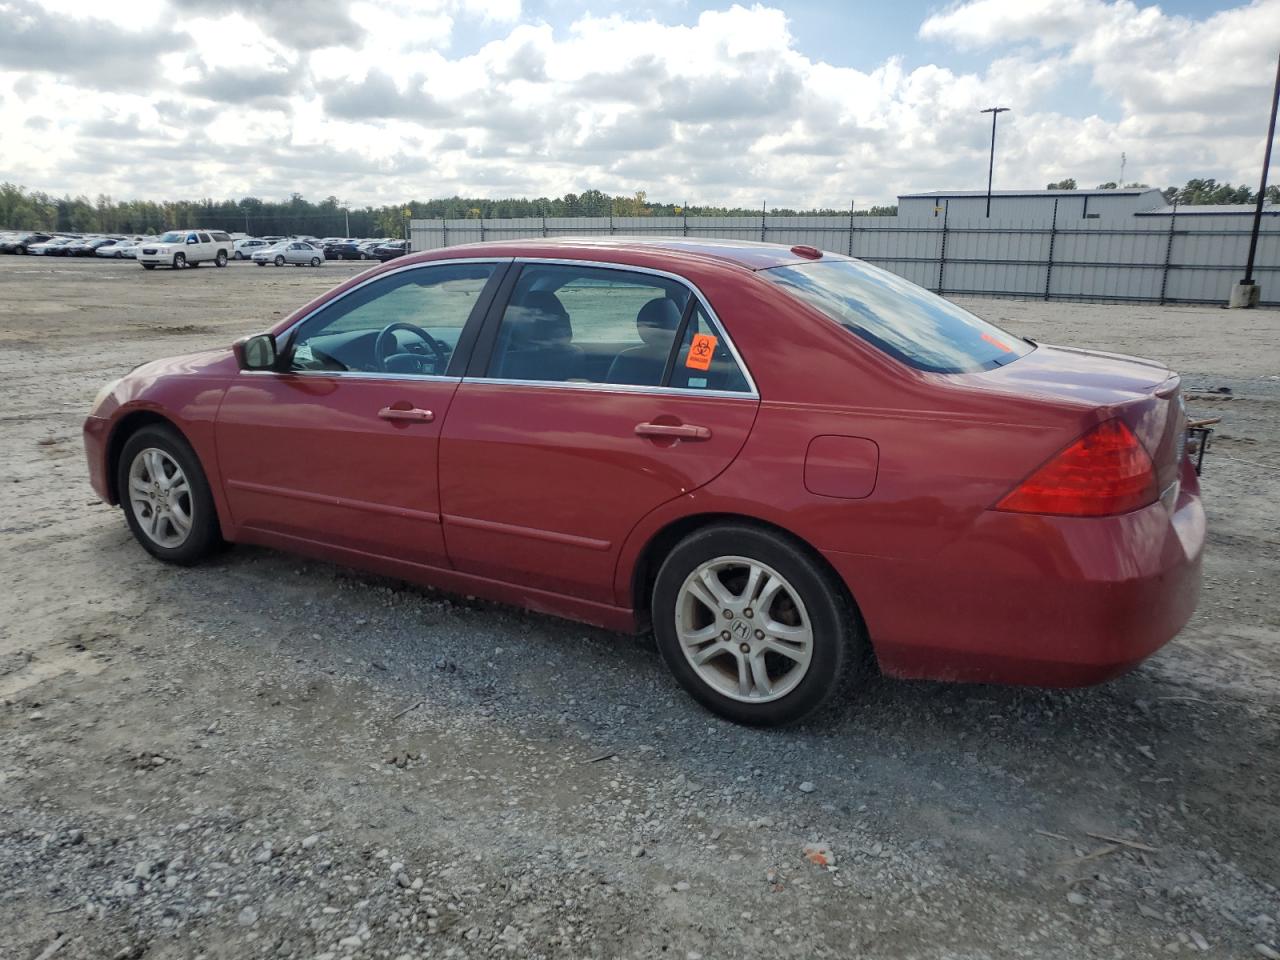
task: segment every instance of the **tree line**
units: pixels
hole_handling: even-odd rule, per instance
[[[151,234],[168,229],[196,226],[258,235],[373,236],[402,236],[410,219],[453,219],[600,216],[759,216],[761,208],[674,204],[650,201],[642,190],[630,195],[611,195],[592,189],[556,197],[494,199],[458,196],[382,206],[346,207],[334,195],[315,203],[296,193],[281,202],[254,197],[171,201],[116,200],[102,193],[93,199],[85,196],[55,196],[7,182],[0,184],[0,228],[90,233]],[[849,215],[850,209],[820,208],[804,209],[768,208],[769,215]],[[875,206],[853,211],[856,216],[893,216],[897,206]]]
[[[458,196],[381,206],[345,207],[334,195],[316,203],[295,192],[286,200],[266,200],[255,197],[168,201],[116,200],[103,193],[92,199],[85,196],[55,196],[8,182],[0,183],[0,228],[90,233],[152,234],[168,229],[195,226],[260,235],[371,236],[403,236],[409,219],[474,219],[602,216],[759,216],[763,209],[650,201],[643,190],[630,195],[611,195],[595,189],[554,197],[496,199]],[[1257,194],[1245,185],[1235,186],[1208,178],[1192,178],[1182,187],[1171,186],[1162,190],[1167,203],[1185,205],[1255,203]],[[845,216],[850,208],[821,207],[801,209],[773,206],[766,211],[773,216]],[[855,216],[894,216],[898,207],[886,205],[852,210]],[[1047,184],[1047,189],[1079,190],[1074,177]],[[1267,200],[1280,204],[1280,185],[1267,188]],[[1100,184],[1098,189],[1117,189],[1116,182]],[[1146,183],[1126,183],[1125,188],[1146,188]]]
[[[1169,186],[1161,190],[1167,204],[1195,205],[1256,204],[1258,194],[1246,185],[1233,186],[1229,183],[1219,183],[1213,178],[1192,178],[1183,187]],[[1074,178],[1067,178],[1060,181],[1047,183],[1046,190],[1079,190],[1077,182]],[[1280,185],[1271,185],[1266,188],[1265,202],[1280,203]],[[1135,182],[1125,184],[1124,189],[1147,189],[1149,184]],[[1103,190],[1120,188],[1116,182],[1100,183],[1096,189]]]

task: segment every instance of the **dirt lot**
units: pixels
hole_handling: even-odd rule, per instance
[[[1205,476],[1211,535],[1201,610],[1180,638],[1131,675],[1096,689],[1068,692],[874,681],[836,719],[783,733],[738,729],[701,711],[669,680],[650,642],[414,588],[258,549],[235,549],[190,571],[160,566],[131,541],[120,514],[96,501],[86,482],[79,425],[99,385],[144,360],[226,342],[266,324],[355,268],[143,272],[134,264],[0,257],[0,631],[0,958],[676,957],[1017,957],[1280,956],[1280,313],[1005,301],[971,303],[977,311],[1038,339],[1158,356],[1183,372],[1193,413],[1225,417]],[[834,868],[808,863],[801,850],[814,841],[831,847]]]

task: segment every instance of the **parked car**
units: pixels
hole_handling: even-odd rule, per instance
[[[137,238],[124,238],[100,246],[93,252],[97,257],[117,259],[130,258],[135,256],[137,247],[141,241]]]
[[[254,238],[247,238],[234,241],[233,248],[232,258],[236,260],[242,260],[249,259],[255,251],[259,250],[271,245],[270,241],[264,239]]]
[[[103,388],[83,428],[93,489],[108,503],[119,503],[139,544],[159,559],[192,564],[225,540],[282,548],[621,630],[652,628],[662,655],[680,683],[705,706],[741,723],[792,722],[829,701],[876,662],[888,676],[1059,685],[1096,683],[1131,668],[1179,632],[1196,606],[1206,525],[1177,375],[1156,362],[1026,341],[893,274],[851,258],[810,248],[680,238],[499,241],[420,253],[353,278],[259,334],[222,350],[149,363]]]
[[[375,259],[374,250],[387,241],[379,239],[377,240],[371,240],[359,241],[357,245],[359,253],[358,259],[363,260],[370,260]]]
[[[392,240],[376,246],[372,252],[374,258],[384,262],[403,256],[409,252],[408,240]]]
[[[325,259],[338,260],[362,260],[359,242],[353,239],[345,239],[324,244]]]
[[[59,236],[46,241],[28,246],[26,251],[30,254],[52,256],[59,255],[62,248],[74,242],[79,238]]]
[[[173,230],[165,233],[157,241],[145,244],[139,248],[136,258],[145,269],[151,270],[158,266],[169,266],[176,269],[199,266],[201,262],[212,262],[219,267],[226,267],[232,245],[228,234],[222,232],[197,230]]]
[[[105,237],[92,237],[84,240],[77,244],[70,246],[67,251],[69,255],[80,256],[94,256],[99,248],[115,243],[115,238]]]
[[[49,241],[53,237],[49,234],[36,232],[20,232],[9,236],[0,242],[0,252],[11,254],[26,255],[31,246]]]
[[[278,267],[290,264],[297,266],[305,266],[320,267],[324,262],[323,251],[309,243],[302,241],[283,241],[274,245],[255,251],[252,256],[253,262],[260,267],[272,264]]]

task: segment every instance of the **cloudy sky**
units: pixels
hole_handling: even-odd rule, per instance
[[[592,187],[677,202],[865,206],[911,190],[981,188],[985,182],[989,119],[976,111],[993,103],[1013,108],[1001,117],[996,187],[1034,187],[1070,175],[1086,187],[1118,178],[1124,151],[1127,178],[1162,186],[1199,176],[1256,183],[1280,36],[1280,0],[1173,0],[1159,5],[1121,0],[961,0],[957,3],[778,0],[756,4],[663,0],[228,0],[210,4],[173,0],[0,0],[0,178],[36,189],[128,198],[336,196],[355,205],[451,195],[551,196]]]

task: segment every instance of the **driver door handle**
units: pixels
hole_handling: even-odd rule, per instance
[[[396,421],[429,422],[434,421],[434,415],[432,411],[419,408],[402,408],[387,406],[379,410],[378,416],[383,419]]]

